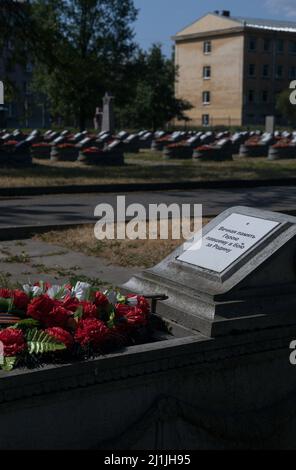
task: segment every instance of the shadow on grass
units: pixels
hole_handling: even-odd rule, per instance
[[[154,161],[146,164],[141,155],[137,158],[127,158],[127,163],[123,166],[113,167],[101,166],[85,166],[75,163],[67,163],[35,162],[31,167],[23,168],[1,168],[0,182],[5,186],[14,179],[14,183],[27,186],[43,184],[51,185],[68,184],[93,184],[102,182],[137,182],[162,181],[166,182],[192,180],[198,180],[253,179],[289,178],[296,176],[296,160],[290,160],[270,162],[265,159],[237,159],[231,162],[197,162],[177,160],[164,162],[161,157],[157,158],[154,155]]]

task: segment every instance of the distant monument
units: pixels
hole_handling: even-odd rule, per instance
[[[94,129],[96,130],[100,130],[102,125],[102,116],[103,114],[101,108],[97,107],[96,108],[94,118]]]
[[[102,132],[108,132],[113,133],[115,126],[114,112],[113,105],[114,98],[115,97],[111,96],[107,91],[103,99],[103,112],[102,125],[102,129],[101,127]]]
[[[267,133],[274,134],[275,130],[275,116],[266,116],[266,120],[265,127],[267,129],[265,129]]]

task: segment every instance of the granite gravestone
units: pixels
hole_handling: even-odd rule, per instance
[[[103,99],[103,106],[102,127],[101,131],[113,133],[115,128],[115,122],[113,105],[114,97],[113,97],[107,93],[106,93]]]
[[[275,116],[266,116],[266,122],[265,126],[266,130],[267,133],[274,134],[275,130]]]
[[[201,233],[196,234],[193,240],[184,244],[154,268],[149,269],[131,279],[124,287],[135,292],[154,294],[164,294],[168,296],[168,300],[159,303],[157,312],[166,318],[210,336],[228,334],[233,331],[244,331],[273,326],[295,323],[296,297],[296,218],[281,214],[243,207],[234,207],[224,212],[208,224]]]
[[[100,108],[98,107],[96,107],[94,118],[93,123],[94,121],[94,129],[97,130],[101,129],[102,125],[102,116],[103,114]]]

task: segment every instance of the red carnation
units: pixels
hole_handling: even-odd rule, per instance
[[[7,329],[0,331],[0,340],[4,347],[4,356],[9,357],[13,357],[22,352],[26,349],[26,344],[24,336],[22,331],[18,329],[8,328]]]
[[[116,316],[121,317],[122,317],[128,314],[131,309],[133,309],[134,308],[126,304],[117,304],[115,308]]]
[[[64,327],[66,326],[69,319],[72,315],[73,312],[64,308],[64,307],[60,305],[56,305],[50,312],[50,313],[45,316],[43,321],[46,327]]]
[[[117,304],[116,307],[115,312],[116,310],[116,316],[122,319],[126,320],[127,324],[130,326],[143,326],[147,324],[147,315],[142,309],[138,307],[134,307],[127,305],[121,304]]]
[[[54,307],[56,302],[47,295],[41,295],[41,296],[34,298],[30,304],[29,305],[27,311],[27,315],[37,320],[44,322],[44,320],[49,314]]]
[[[94,304],[97,306],[99,310],[105,310],[107,309],[109,305],[109,301],[106,295],[101,292],[97,291],[95,294]]]
[[[1,288],[0,291],[0,298],[12,298],[12,294],[13,295],[11,290],[6,288]]]
[[[150,310],[150,307],[149,303],[145,297],[141,296],[136,296],[137,300],[137,307],[141,308],[144,314],[149,314]],[[127,295],[127,299],[128,299],[136,297],[132,294],[128,294],[130,295]]]
[[[138,296],[138,307],[140,307],[143,311],[144,313],[149,314],[150,312],[150,305],[148,301],[145,297],[141,296]]]
[[[96,318],[98,314],[98,309],[96,305],[94,303],[86,301],[82,301],[81,304],[83,308],[83,318]]]
[[[83,346],[86,346],[90,344],[96,348],[104,344],[108,338],[110,331],[108,327],[101,321],[97,319],[91,318],[83,319],[79,321],[77,329],[75,335],[75,340]]]
[[[138,326],[138,327],[147,325],[147,317],[145,313],[143,312],[141,308],[137,307],[133,307],[125,316],[126,319],[129,325],[134,326]]]
[[[20,290],[15,290],[13,293],[13,303],[16,309],[24,311],[26,311],[27,308],[30,301],[30,300],[27,294],[24,292]]]
[[[72,335],[67,331],[62,328],[58,327],[53,327],[45,330],[48,335],[54,338],[59,342],[64,343],[65,345],[68,349],[72,346],[74,341]]]
[[[68,310],[69,310],[74,313],[77,309],[79,306],[79,301],[77,298],[73,297],[70,297],[72,296],[68,294],[63,301],[63,307]]]

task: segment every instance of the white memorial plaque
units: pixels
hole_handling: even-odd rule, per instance
[[[177,259],[181,261],[216,272],[221,273],[259,242],[274,229],[279,225],[279,222],[234,213],[225,219],[203,237],[201,246],[199,241],[195,243],[179,257]]]

